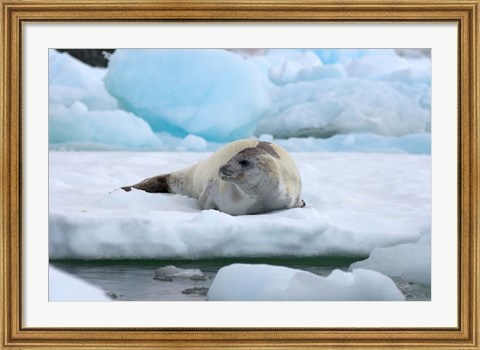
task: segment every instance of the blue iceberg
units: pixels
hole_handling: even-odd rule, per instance
[[[131,50],[117,50],[110,59],[108,72],[105,78],[106,89],[118,100],[122,108],[146,120],[155,132],[168,132],[176,136],[197,135],[211,141],[228,141],[250,136],[255,129],[257,121],[263,117],[270,105],[268,90],[271,84],[255,66],[238,55],[225,50],[213,49],[133,49]]]

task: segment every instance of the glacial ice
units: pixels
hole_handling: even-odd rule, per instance
[[[280,142],[289,143],[286,138],[311,136],[324,138],[347,133],[363,134],[368,133],[384,136],[399,136],[430,132],[431,63],[429,58],[405,58],[397,56],[393,50],[381,50],[367,49],[269,50],[263,55],[245,58],[224,50],[133,50],[120,50],[112,56],[109,69],[91,68],[65,53],[49,50],[50,148],[58,150],[164,150],[197,151],[214,150],[227,140],[271,134]],[[348,150],[372,152],[378,143],[381,147],[378,152],[396,152],[400,142],[402,151],[410,152],[412,147],[403,147],[403,143],[386,137],[382,142],[377,138],[364,137],[358,149],[353,148],[359,143],[352,143]],[[301,143],[294,141],[296,151],[302,143],[310,150],[335,150],[336,139],[326,139],[318,142],[319,148],[314,149],[309,141]],[[70,109],[75,113],[82,104],[89,111],[65,116]],[[414,149],[413,153],[424,153],[426,147]],[[116,98],[112,97],[104,86],[104,78],[108,89]],[[142,119],[149,124],[142,124],[136,119]],[[369,145],[364,144],[370,139],[374,142]],[[72,128],[78,128],[79,132],[72,132]],[[349,74],[362,77],[353,78]]]
[[[307,51],[296,54],[291,57],[287,56],[282,64],[278,66],[270,68],[268,73],[270,80],[279,85],[287,84],[299,80],[298,76],[302,71],[306,70],[310,70],[323,65],[320,59],[311,51]]]
[[[92,67],[74,58],[66,53],[61,53],[53,49],[49,49],[49,105],[62,105],[68,107],[78,101],[82,103],[92,110],[111,110],[117,109],[117,102],[105,89],[103,82],[103,78],[106,73],[106,69]]]
[[[424,96],[429,90],[416,86],[404,86],[400,83],[377,81],[353,78],[345,79],[328,79],[290,84],[272,89],[272,106],[267,117],[259,121],[256,131],[257,134],[269,133],[278,138],[283,138],[303,136],[326,137],[338,134],[355,133],[371,133],[386,136],[401,136],[412,133],[419,133],[429,131],[430,110],[421,105],[422,99],[428,100],[430,95]]]
[[[48,289],[49,293],[49,302],[74,301],[109,301],[111,300],[103,290],[79,278],[55,268],[50,265],[49,268],[49,272],[48,281],[49,285]]]
[[[346,272],[336,269],[328,277],[322,277],[309,272],[280,266],[264,265],[233,264],[222,268],[218,272],[207,294],[207,300],[212,301],[368,301],[372,300],[379,301],[402,301],[406,299],[390,278],[378,272],[364,269],[355,269],[351,272]]]
[[[367,56],[354,60],[345,66],[346,71],[349,77],[378,80],[388,75],[398,71],[404,70],[409,68],[409,64],[407,59],[397,56],[388,56],[380,55],[378,56]]]
[[[160,139],[155,135],[148,124],[143,120],[130,113],[120,110],[109,110],[91,111],[82,102],[76,101],[69,108],[62,105],[51,106],[49,113],[49,137],[50,143],[59,144],[67,142],[82,143],[100,143],[130,147],[135,148],[158,148],[162,143]]]
[[[269,106],[268,88],[270,83],[256,67],[241,57],[226,50],[208,49],[140,49],[124,50],[116,50],[110,59],[108,72],[105,78],[106,89],[119,101],[120,106],[146,120],[156,132],[165,131],[178,136],[184,136],[190,133],[215,141],[228,141],[252,135],[257,121],[262,118]]]
[[[350,267],[351,269],[360,268],[375,270],[391,277],[400,277],[406,281],[419,283],[427,286],[431,286],[431,239],[430,230],[424,230],[421,237],[415,242],[402,244],[390,247],[379,247],[374,249],[366,260],[355,262]]]
[[[408,134],[404,136],[391,136],[389,137],[371,134],[359,134],[351,133],[342,135],[338,134],[326,139],[310,137],[304,138],[274,139],[272,134],[261,134],[258,138],[266,141],[273,142],[281,146],[290,152],[355,152],[378,153],[399,153],[422,154],[431,154],[431,133]]]
[[[335,64],[333,63],[347,64],[356,59],[359,59],[363,57],[374,56],[391,56],[395,58],[396,54],[394,49],[344,49],[338,48],[340,49],[312,49],[320,58],[324,64]]]

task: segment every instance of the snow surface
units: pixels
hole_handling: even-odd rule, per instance
[[[305,271],[280,266],[262,265],[233,264],[219,270],[207,294],[207,300],[212,301],[372,301],[402,301],[406,299],[391,279],[375,271],[360,269],[355,269],[351,272],[344,272],[340,270],[335,270],[327,277],[321,277],[315,274]]]
[[[103,290],[79,278],[65,272],[61,271],[55,267],[49,266],[49,302],[72,301],[109,301],[111,300]]]
[[[341,134],[373,134],[386,138],[382,141],[367,137],[355,149],[356,143],[350,144],[349,150],[370,152],[380,143],[379,152],[397,152],[399,142],[390,138],[430,133],[431,89],[431,62],[429,58],[406,58],[397,56],[394,50],[358,49],[268,50],[262,55],[244,57],[225,50],[146,50],[132,49],[116,51],[112,56],[109,69],[91,68],[65,53],[49,50],[49,140],[51,149],[96,150],[168,150],[201,151],[212,150],[226,141],[265,134],[272,134],[276,140],[309,136],[325,138]],[[335,151],[336,141],[325,139],[318,143],[306,142],[307,151]],[[424,153],[426,148],[414,149],[412,153]],[[411,147],[401,147],[401,151],[412,152]],[[302,144],[293,140],[296,150]]]
[[[366,257],[376,248],[416,242],[424,231],[429,233],[431,216],[431,157],[426,155],[341,153],[292,153],[303,180],[303,198],[308,206],[265,214],[235,217],[215,210],[201,210],[197,200],[174,194],[151,194],[140,191],[123,192],[118,187],[135,183],[150,176],[181,169],[207,157],[209,153],[99,152],[50,152],[49,169],[49,254],[51,259],[163,259],[174,258],[191,259],[220,257],[319,256],[349,256]]]

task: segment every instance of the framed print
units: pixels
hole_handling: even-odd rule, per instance
[[[478,1],[396,1],[387,5],[375,0],[340,4],[331,1],[214,3],[206,1],[183,2],[37,1],[1,1],[2,29],[2,204],[2,348],[283,348],[327,348],[338,347],[479,349],[479,340],[478,140]]]

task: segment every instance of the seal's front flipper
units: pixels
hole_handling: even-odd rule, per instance
[[[168,179],[171,174],[166,174],[157,176],[148,178],[134,185],[121,187],[124,191],[129,192],[133,188],[144,191],[150,193],[166,193],[170,192],[169,190]]]

